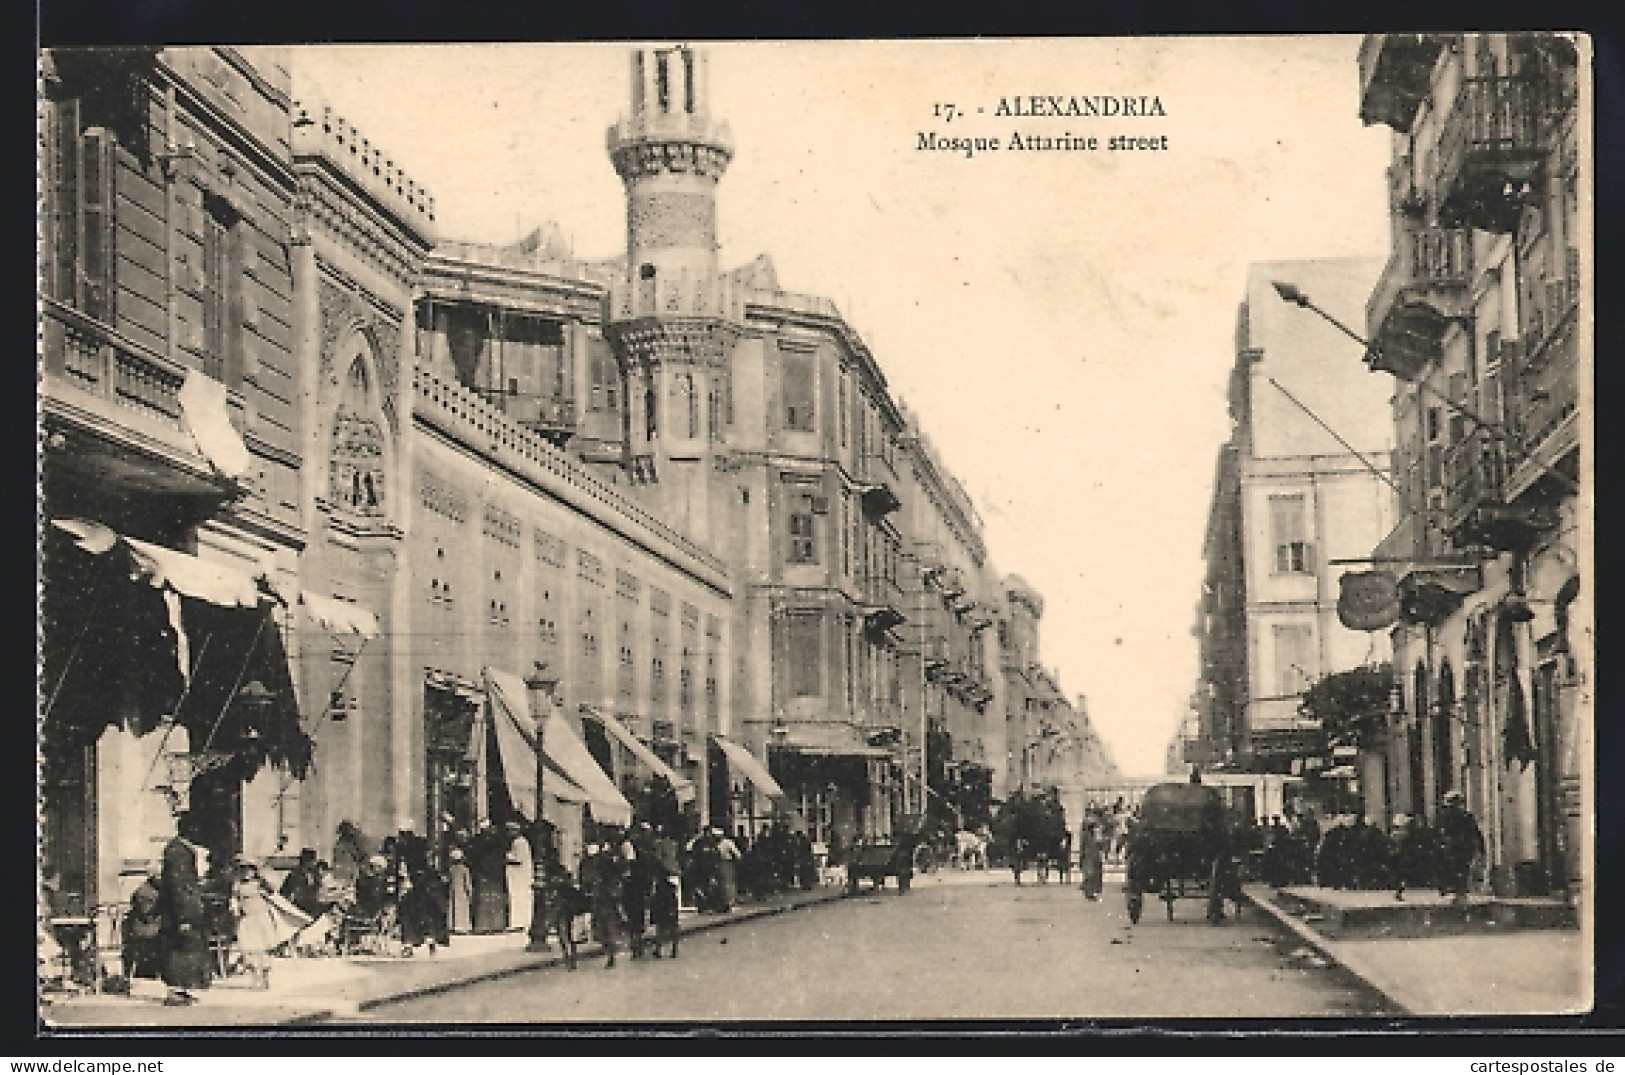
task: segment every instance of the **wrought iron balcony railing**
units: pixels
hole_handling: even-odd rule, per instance
[[[1465,225],[1496,232],[1508,232],[1514,227],[1520,210],[1533,196],[1538,163],[1545,150],[1545,88],[1543,80],[1529,76],[1482,76],[1465,78],[1442,128],[1436,155],[1436,181],[1440,222],[1450,226]]]

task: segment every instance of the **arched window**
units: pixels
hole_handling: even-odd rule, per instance
[[[380,516],[384,513],[386,486],[383,464],[383,434],[378,423],[371,415],[368,392],[369,383],[363,358],[357,356],[350,366],[331,432],[329,500],[334,506],[351,513],[366,516]]]

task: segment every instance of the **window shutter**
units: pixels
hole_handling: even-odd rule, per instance
[[[83,137],[79,192],[80,232],[80,283],[79,308],[88,316],[105,321],[112,321],[113,215],[113,193],[116,162],[113,136],[102,127],[86,130]]]
[[[47,238],[50,259],[45,269],[47,295],[72,305],[77,305],[76,289],[79,199],[78,189],[80,172],[79,103],[75,98],[54,103],[48,108],[46,130],[50,204],[47,211],[50,233]]]

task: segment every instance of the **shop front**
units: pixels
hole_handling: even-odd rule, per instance
[[[842,722],[796,722],[776,730],[768,751],[771,776],[786,792],[785,800],[816,843],[827,847],[830,861],[839,864],[853,844],[866,840],[891,837],[893,830],[893,770],[897,762],[890,751],[864,743],[858,727]]]
[[[220,862],[241,851],[260,856],[278,851],[275,812],[288,781],[302,779],[312,763],[313,744],[300,719],[282,636],[294,611],[264,577],[122,534],[90,519],[54,519],[43,534],[41,768],[43,874],[56,886],[55,909],[89,916],[99,907],[121,903],[159,859],[180,812],[189,811],[204,821],[203,841]]]

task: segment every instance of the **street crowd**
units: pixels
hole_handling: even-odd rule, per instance
[[[160,979],[170,987],[166,1003],[189,1004],[219,976],[241,972],[260,988],[268,988],[273,954],[312,957],[355,954],[403,957],[453,943],[455,935],[527,933],[530,950],[543,950],[556,938],[573,970],[581,933],[602,943],[610,967],[624,948],[634,958],[676,956],[679,909],[686,906],[701,914],[726,913],[742,901],[761,901],[791,889],[811,890],[820,880],[812,840],[780,819],[762,827],[755,837],[707,826],[686,840],[677,825],[595,826],[573,869],[562,860],[557,832],[550,823],[483,825],[473,833],[453,832],[437,854],[427,837],[405,830],[373,842],[349,821],[339,824],[329,859],[306,847],[278,884],[246,856],[211,852],[197,819],[183,812],[162,857],[162,867],[141,881],[120,924],[123,972],[111,986],[126,991],[132,979]]]
[[[1474,865],[1482,860],[1485,848],[1482,832],[1474,816],[1465,809],[1461,792],[1448,792],[1432,826],[1424,816],[1398,815],[1389,833],[1358,815],[1323,828],[1313,814],[1301,814],[1286,822],[1277,815],[1262,826],[1250,820],[1239,834],[1241,848],[1256,857],[1260,879],[1273,886],[1318,884],[1328,888],[1352,890],[1393,890],[1399,900],[1407,889],[1436,888],[1441,894],[1466,899]]]

